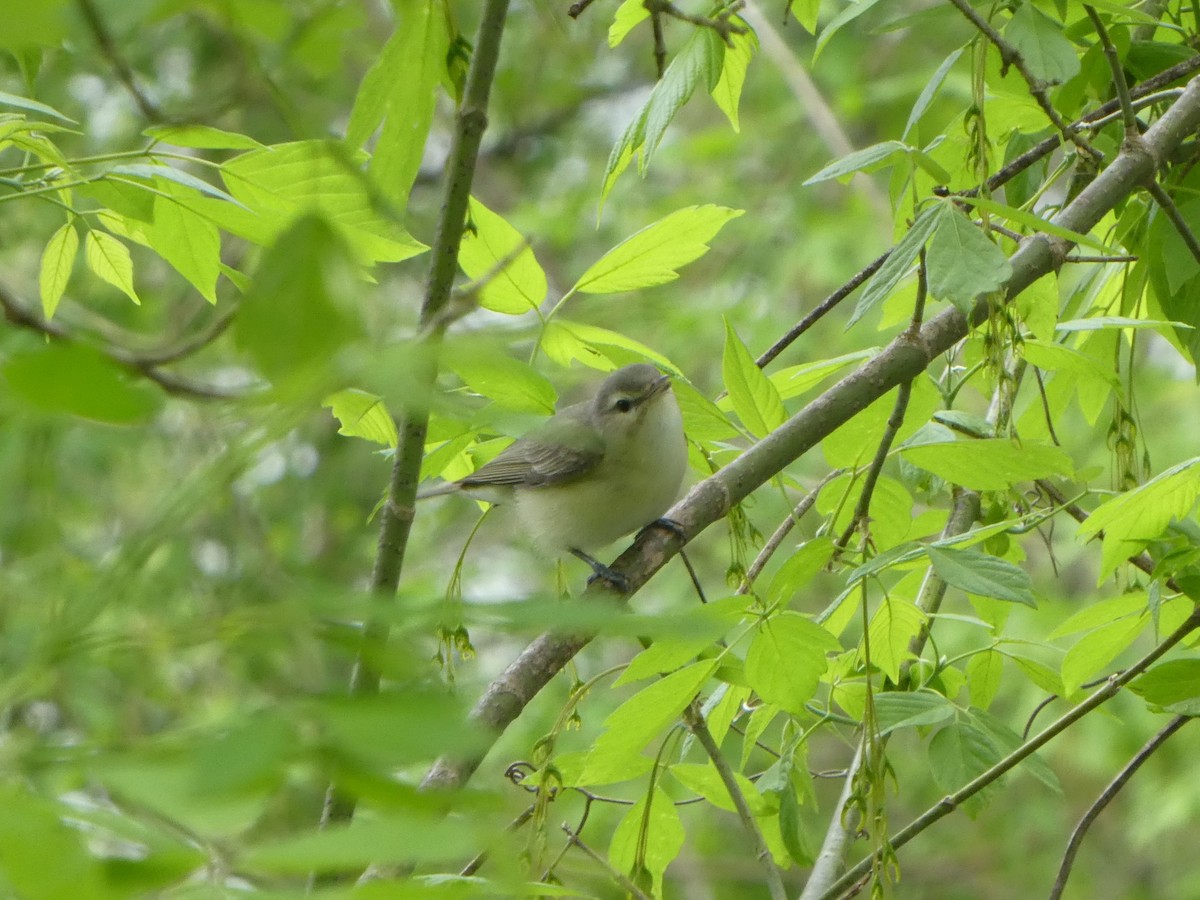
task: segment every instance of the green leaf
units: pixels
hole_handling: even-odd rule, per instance
[[[688,101],[697,87],[702,85],[706,91],[712,91],[717,86],[722,71],[725,45],[713,29],[695,28],[687,42],[668,67],[646,103],[629,125],[619,141],[614,146],[607,164],[601,194],[602,200],[607,197],[616,180],[636,155],[639,159],[639,172],[644,175],[667,127],[675,115]]]
[[[814,696],[820,677],[827,669],[826,654],[840,650],[840,644],[826,629],[798,613],[784,611],[762,623],[747,652],[745,670],[747,679],[756,692],[768,703],[776,705],[795,714],[803,714],[805,703]]]
[[[970,709],[968,720],[984,733],[998,752],[996,762],[1018,750],[1025,743],[1020,735],[1001,720],[981,709]],[[1054,772],[1037,753],[1033,753],[1020,762],[1020,769],[1033,776],[1052,791],[1061,794],[1062,789],[1058,779]]]
[[[1079,535],[1082,540],[1104,531],[1099,579],[1101,584],[1119,564],[1138,552],[1164,532],[1171,521],[1188,515],[1200,494],[1200,457],[1194,457],[1172,467],[1139,487],[1110,499],[1098,507],[1079,528]]]
[[[361,263],[399,262],[429,249],[413,239],[393,217],[378,209],[378,201],[367,188],[359,168],[361,160],[344,147],[323,141],[306,141],[276,145],[244,153],[226,162],[220,170],[232,197],[255,212],[232,217],[227,204],[212,210],[214,221],[232,232],[268,245],[302,216],[319,213],[336,229]]]
[[[906,727],[915,727],[936,724],[953,717],[956,711],[954,705],[942,695],[928,689],[914,692],[898,692],[894,691],[877,694],[874,699],[877,725],[881,736]]]
[[[691,661],[705,648],[712,646],[736,624],[745,612],[749,599],[743,595],[736,595],[717,601],[711,601],[694,611],[690,618],[690,624],[694,624],[696,633],[674,637],[659,638],[631,660],[625,670],[615,682],[615,686],[670,672]]]
[[[1003,667],[1004,655],[992,650],[988,650],[972,656],[965,667],[971,705],[984,710],[989,707],[999,691]]]
[[[346,389],[329,395],[322,400],[322,406],[330,409],[341,425],[338,433],[345,436],[360,437],[394,449],[397,445],[398,435],[395,421],[387,409],[382,397],[357,389]]]
[[[927,255],[927,273],[930,292],[937,298],[951,302],[965,314],[969,314],[978,296],[995,291],[1004,285],[1012,273],[1011,265],[1001,249],[997,246],[956,207],[947,206],[929,243]]]
[[[977,550],[930,546],[927,550],[934,570],[942,580],[969,593],[1022,604],[1036,608],[1029,574],[1014,564]]]
[[[470,226],[463,234],[458,260],[465,274],[473,280],[486,279],[479,293],[480,306],[497,312],[518,315],[537,309],[545,298],[547,290],[547,277],[524,237],[503,218],[472,197],[469,204]]]
[[[394,5],[397,16],[395,30],[361,84],[347,127],[347,143],[356,148],[362,147],[373,132],[382,124],[371,160],[370,171],[378,188],[399,207],[404,205],[419,169],[436,102],[436,92],[445,75],[450,38],[445,0]]]
[[[8,784],[0,792],[0,803],[4,811],[0,818],[0,844],[4,849],[0,856],[0,881],[11,896],[35,898],[68,897],[84,900],[115,900],[117,893],[107,888],[101,861],[84,846],[90,837],[78,828],[68,826],[62,821],[70,816],[70,810],[50,801],[26,792],[15,784]]]
[[[858,172],[868,172],[876,170],[899,154],[906,153],[912,148],[900,141],[889,140],[850,153],[830,163],[803,182],[803,187],[833,179],[847,178]]]
[[[360,335],[360,327],[333,299],[345,295],[345,285],[353,283],[346,251],[337,233],[319,216],[301,218],[266,251],[233,325],[236,345],[252,357],[265,376],[277,384],[312,374],[331,364],[332,358],[343,345]]]
[[[142,134],[156,141],[182,147],[202,149],[256,149],[265,146],[249,136],[199,124],[180,124],[178,125],[158,125],[145,129]]]
[[[1000,757],[1000,753],[986,733],[968,721],[957,721],[940,729],[934,736],[929,745],[928,760],[935,781],[941,790],[948,794],[954,792],[991,767]],[[964,809],[972,816],[978,813],[994,789],[994,784],[964,801]]]
[[[716,660],[705,660],[683,668],[646,687],[621,704],[605,721],[605,730],[597,739],[589,751],[578,783],[595,785],[621,782],[637,776],[638,772],[632,767],[647,744],[676,719],[693,699],[718,665]]]
[[[702,256],[710,249],[708,243],[728,221],[742,215],[744,211],[711,205],[686,207],[671,214],[639,231],[616,246],[590,267],[578,280],[571,291],[586,293],[609,293],[629,291],[670,282],[678,278],[678,269]]]
[[[1132,615],[1140,615],[1148,609],[1149,599],[1147,591],[1132,591],[1115,597],[1091,603],[1074,613],[1050,632],[1045,639],[1052,641],[1065,636],[1093,629]]]
[[[1067,229],[1031,212],[1000,203],[989,197],[962,196],[954,198],[975,208],[1026,226],[1033,230],[1060,237],[1080,245],[1092,247],[1104,253],[1118,255],[1119,251],[1095,236]]]
[[[1026,1],[1016,10],[1004,31],[1004,36],[1021,55],[1034,77],[1050,84],[1059,84],[1075,76],[1080,71],[1080,61],[1074,46],[1064,35],[1061,26],[1036,8],[1033,3]]]
[[[613,20],[608,32],[608,44],[611,49],[618,46],[635,26],[651,15],[642,0],[624,0],[614,13]]]
[[[733,16],[730,22],[748,30],[744,34],[731,33],[729,37],[732,46],[725,46],[720,80],[712,91],[713,99],[725,114],[735,132],[739,132],[738,109],[747,70],[750,62],[759,45],[757,36],[747,23],[739,17]]]
[[[760,438],[782,425],[788,416],[775,387],[757,366],[730,323],[726,320],[726,337],[722,366],[723,379],[734,409],[744,425],[751,433]]]
[[[764,594],[769,604],[787,605],[800,589],[819,573],[832,558],[834,551],[833,539],[828,535],[822,535],[803,543],[790,554],[771,580]]]
[[[546,414],[554,412],[557,395],[551,383],[531,366],[497,351],[488,351],[473,345],[465,347],[451,346],[446,355],[446,363],[472,391],[495,402],[504,408],[516,411]]]
[[[41,257],[39,281],[39,290],[43,312],[47,320],[52,318],[69,281],[79,246],[79,237],[73,222],[68,221],[58,228],[48,241]]]
[[[779,393],[781,399],[786,400],[803,394],[837,372],[848,366],[860,363],[875,356],[878,351],[872,350],[860,350],[832,358],[780,369],[769,376]]]
[[[1020,344],[1020,351],[1027,361],[1031,364],[1045,370],[1067,372],[1092,380],[1099,380],[1116,388],[1120,382],[1119,376],[1109,367],[1105,367],[1094,357],[1060,343],[1032,338],[1027,338]]]
[[[878,667],[894,682],[899,682],[899,672],[903,663],[912,657],[909,646],[913,638],[920,632],[926,621],[926,616],[917,606],[905,600],[885,598],[871,619],[869,627],[870,651],[870,663]]]
[[[681,784],[689,790],[703,797],[715,807],[730,812],[736,812],[736,807],[730,794],[714,765],[710,762],[693,764],[689,763],[676,763],[670,767],[670,773]],[[754,816],[768,815],[771,811],[770,806],[755,783],[739,773],[734,772],[734,779]]]
[[[813,64],[815,64],[825,46],[832,38],[842,28],[871,9],[880,0],[860,0],[845,7],[831,19],[822,31],[817,40],[813,55]]]
[[[217,227],[206,217],[195,212],[183,202],[187,189],[171,183],[160,183],[162,192],[155,196],[153,206],[153,221],[141,227],[141,233],[148,245],[181,274],[209,303],[216,304],[216,283],[221,271],[220,262],[221,241]]]
[[[133,284],[133,264],[128,248],[116,238],[109,234],[92,229],[88,231],[85,241],[85,258],[88,268],[101,279],[119,289],[137,305],[141,303]]]
[[[888,297],[903,277],[907,274],[914,259],[932,234],[939,223],[943,208],[940,203],[926,208],[920,213],[907,233],[896,245],[878,271],[873,275],[864,288],[857,305],[846,327],[853,325],[882,300]]]
[[[34,100],[2,91],[0,91],[0,105],[22,109],[54,118],[69,124],[78,124],[75,120],[61,113],[52,107]]]
[[[1120,619],[1089,632],[1067,651],[1061,667],[1065,696],[1070,697],[1088,680],[1129,647],[1146,627],[1148,615]]]
[[[636,883],[639,871],[649,872],[655,896],[661,897],[664,871],[684,847],[685,834],[678,812],[671,798],[660,788],[656,787],[627,810],[615,828],[609,849],[609,861],[617,871],[631,876]]]
[[[1130,689],[1150,704],[1177,714],[1193,716],[1200,714],[1200,659],[1190,658],[1169,661],[1156,666],[1130,683]]]
[[[136,163],[116,166],[105,173],[108,179],[120,181],[116,176],[125,176],[150,182],[154,185],[153,190],[158,190],[160,186],[155,182],[164,181],[172,182],[182,187],[191,189],[203,195],[236,205],[240,205],[234,197],[209,183],[180,169],[164,165]]]
[[[51,343],[38,349],[12,354],[0,369],[13,392],[38,408],[53,412],[63,412],[89,419],[120,424],[130,424],[148,419],[160,406],[160,396],[145,383],[131,379],[125,371],[97,350],[81,345]]]
[[[1029,443],[1019,447],[1006,438],[932,443],[902,448],[901,453],[910,463],[927,470],[951,483],[977,490],[1003,490],[1021,482],[1057,475],[1070,477],[1074,471],[1070,458],[1059,448],[1052,445]]]
[[[333,824],[323,828],[290,833],[280,837],[270,837],[260,843],[242,847],[238,858],[239,870],[250,873],[303,876],[313,872],[331,872],[365,868],[371,865],[399,864],[442,859],[446,854],[467,852],[474,843],[483,838],[480,827],[465,819],[406,813],[391,813],[364,820],[360,817],[348,825]]]
[[[949,72],[961,56],[965,48],[961,47],[951,52],[941,64],[922,90],[911,111],[901,136],[902,139],[906,138],[924,114],[933,100]]]

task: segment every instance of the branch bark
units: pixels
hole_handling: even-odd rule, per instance
[[[612,565],[627,577],[633,594],[683,546],[765,482],[879,397],[921,373],[933,360],[967,335],[971,322],[958,310],[950,307],[927,322],[917,335],[901,334],[871,360],[831,388],[719,472],[696,485],[667,515],[682,526],[679,535],[656,528],[643,533]],[[1115,205],[1146,183],[1180,143],[1200,126],[1200,79],[1193,78],[1176,103],[1148,130],[1140,144],[1124,149],[1054,220],[1056,224],[1086,234]],[[481,697],[471,718],[498,733],[514,720],[531,698],[591,639],[589,635],[561,636],[547,633],[536,638]],[[1072,243],[1040,233],[1024,241],[1010,259],[1013,273],[1004,290],[1008,302],[1061,264]],[[478,756],[468,759],[440,759],[425,777],[426,787],[463,785],[483,759]],[[972,312],[972,322],[983,321],[988,307],[982,298]],[[598,594],[599,583],[588,590]]]

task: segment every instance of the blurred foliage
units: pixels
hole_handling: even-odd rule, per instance
[[[492,95],[445,338],[431,344],[419,316],[445,188],[443,173],[483,4],[438,0],[8,0],[0,41],[0,414],[0,895],[22,897],[304,896],[308,879],[378,867],[376,882],[319,881],[314,896],[623,895],[616,872],[657,896],[768,896],[725,780],[678,721],[695,696],[791,893],[799,891],[824,834],[864,720],[878,750],[852,798],[866,833],[852,859],[1016,748],[1032,715],[1042,725],[1187,620],[1197,589],[1199,263],[1158,201],[1133,193],[1087,235],[1064,234],[1047,221],[1094,173],[1069,141],[991,193],[951,203],[1054,132],[1027,83],[950,3],[755,3],[728,20],[723,4],[677,3],[691,19],[661,15],[666,63],[659,79],[653,24],[638,0],[597,0],[572,19],[564,2],[513,0]],[[676,374],[696,481],[727,463],[896,336],[913,314],[918,256],[927,262],[930,314],[1002,287],[1017,236],[1043,230],[1078,241],[1087,257],[1036,283],[916,380],[864,524],[851,522],[867,465],[888,428],[894,395],[873,403],[688,546],[713,602],[700,609],[682,567],[673,562],[623,612],[555,596],[561,579],[577,594],[586,570],[544,558],[497,512],[472,533],[478,510],[458,498],[421,504],[394,603],[370,595],[379,518],[398,437],[390,414],[431,411],[423,478],[461,478],[551,409],[584,394],[606,369],[648,358]],[[897,896],[993,898],[1045,892],[1074,821],[1170,713],[1193,715],[1200,682],[1190,640],[1166,662],[900,851]],[[1200,886],[1183,846],[1200,806],[1186,767],[1197,739],[1187,728],[1144,766],[1087,837],[1064,896],[1191,897]],[[1029,2],[976,11],[991,19],[1068,122],[1114,97],[1111,71],[1084,6]],[[531,637],[547,629],[600,635],[497,743],[468,723],[467,710]],[[1192,57],[1197,34],[1190,6],[1096,4],[1127,76],[1134,84]],[[895,244],[890,263],[760,373],[753,360],[850,277]],[[389,625],[378,696],[347,693],[365,621]],[[488,752],[470,788],[450,798],[416,788],[433,758]],[[810,489],[839,468],[750,590],[734,591],[764,542]],[[967,539],[935,542],[962,487],[980,492],[983,511]],[[1162,178],[1188,228],[1200,225],[1189,156]],[[331,781],[360,800],[353,822],[317,827]],[[1081,527],[1030,485],[1047,479],[1093,514]],[[932,618],[913,604],[928,576],[949,585],[945,607]],[[1084,135],[1111,160],[1124,136],[1116,118]],[[1178,97],[1165,93],[1138,110],[1149,123]],[[914,660],[908,641],[929,626],[934,637]],[[1147,550],[1150,574],[1124,562]]]

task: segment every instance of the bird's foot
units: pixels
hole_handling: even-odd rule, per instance
[[[586,584],[590,585],[597,580],[605,580],[620,593],[629,593],[630,585],[628,577],[621,573],[600,562],[593,557],[575,548],[571,548],[570,552],[590,566],[594,572]]]

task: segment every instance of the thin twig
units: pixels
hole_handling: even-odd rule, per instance
[[[479,150],[486,124],[489,95],[496,70],[509,0],[486,0],[453,133],[446,173],[444,197],[430,255],[430,262],[420,316],[421,329],[438,319],[449,301],[458,265],[457,261]],[[394,602],[406,554],[408,539],[415,514],[415,497],[428,423],[428,407],[418,404],[404,412],[398,445],[380,518],[380,529],[375,563],[371,577],[371,592],[380,605],[378,614],[371,617],[363,631],[349,688],[354,695],[377,694],[381,678],[380,669],[388,641],[389,606]],[[331,785],[322,815],[322,824],[353,818],[356,798]],[[432,386],[437,372],[432,356],[417,378]],[[435,346],[441,338],[436,327],[426,341]]]
[[[653,16],[661,14],[686,22],[698,27],[711,29],[718,34],[727,46],[732,46],[732,34],[746,34],[749,29],[730,20],[738,10],[741,4],[735,3],[721,10],[715,18],[689,13],[668,0],[643,0],[643,5]]]
[[[1148,741],[1109,784],[1085,813],[1070,836],[1055,882],[1048,896],[1048,900],[1058,900],[1061,896],[1080,846],[1090,826],[1143,764],[1176,732],[1193,718],[1181,715],[1176,717]]]
[[[1048,96],[1045,83],[1033,75],[1020,52],[1005,40],[993,26],[965,0],[949,0],[999,51],[1003,69],[1012,65],[1025,81],[1030,93],[1059,133],[1077,146],[1082,154],[1094,163],[1103,162],[1103,155],[1079,135],[1077,127],[1065,121],[1054,107]]]
[[[845,472],[843,467],[830,472],[817,483],[800,501],[774,531],[749,567],[736,593],[745,594],[749,592],[754,582],[788,535],[813,505],[824,487],[831,481]]]
[[[118,50],[114,41],[92,0],[76,0],[76,4],[101,53],[108,61],[118,79],[128,92],[143,115],[152,122],[164,122],[166,118],[159,108],[149,99],[137,84],[133,71]]]
[[[1126,685],[1200,627],[1200,610],[1197,610],[1152,650],[1119,675],[1114,675],[1099,689],[1039,733],[958,790],[946,796],[899,831],[888,843],[894,850],[898,850],[934,823],[955,810],[967,800],[1010,771],[1076,722],[1112,698]],[[876,854],[871,854],[846,872],[823,896],[827,900],[838,897],[871,869]]]
[[[1120,57],[1101,18],[1094,7],[1084,3],[1084,9],[1091,21],[1103,48],[1104,54],[1109,64],[1115,90],[1120,107],[1124,127],[1127,139],[1135,137],[1140,133],[1135,112]]]
[[[786,900],[787,896],[781,873],[772,856],[732,770],[708,728],[698,705],[693,701],[683,712],[683,721],[708,755],[728,792],[744,828],[750,837],[754,848],[756,859],[763,868],[772,900]]]
[[[188,353],[195,352],[216,338],[229,322],[219,321],[219,330],[206,332],[203,341],[190,341],[186,347],[172,349],[170,353],[160,351],[141,354],[110,344],[96,346],[97,350],[115,364],[147,379],[169,394],[203,400],[221,400],[236,399],[244,395],[244,391],[200,382],[163,370],[160,361],[176,361]],[[95,346],[92,342],[63,325],[44,319],[19,300],[4,286],[0,284],[0,308],[10,323],[64,342]]]
[[[566,834],[570,845],[576,847],[596,863],[625,891],[637,900],[654,900],[643,891],[625,875],[617,870],[601,855],[580,840],[577,834],[564,824],[561,829]]]
[[[1200,242],[1168,193],[1157,181],[1149,181],[1146,186],[1147,190],[1169,219],[1195,259],[1200,262]]]
[[[460,877],[468,877],[474,875],[488,859],[489,851],[484,849],[472,859],[460,872]],[[532,818],[535,807],[530,805],[506,826],[506,831],[512,832],[517,830]]]

